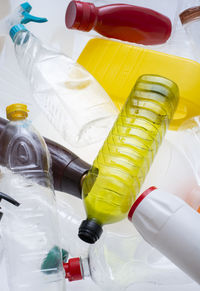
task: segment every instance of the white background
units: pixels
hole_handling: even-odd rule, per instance
[[[61,143],[78,154],[82,158],[91,163],[95,157],[100,147],[100,143],[81,149],[72,148],[66,142],[61,139],[31,99],[31,92],[26,82],[17,65],[14,54],[11,40],[2,36],[0,42],[1,55],[0,60],[0,112],[1,116],[5,117],[5,106],[15,102],[24,102],[28,104],[31,112],[30,117],[37,128],[42,134]],[[70,31],[65,28],[64,20],[65,12],[68,2],[64,0],[30,0],[29,2],[33,7],[32,14],[43,17],[47,17],[49,21],[44,24],[30,24],[26,26],[38,37],[44,42],[53,47],[56,48],[74,58],[77,58],[88,39],[88,35],[83,33],[78,33],[74,31]],[[177,160],[173,157],[176,153],[167,140],[163,144],[144,185],[143,189],[159,181],[162,186],[171,191],[180,191],[180,184],[184,190],[190,183],[195,183],[191,174],[189,166],[182,168],[184,162],[181,155]],[[157,47],[155,49],[187,57],[193,59],[191,49],[177,16],[179,11],[185,7],[194,3],[198,3],[198,1],[154,0],[143,1],[137,0],[130,0],[126,2],[155,9],[160,12],[165,14],[171,19],[174,24],[173,35],[166,45]],[[183,286],[176,286],[164,287],[147,284],[136,286],[130,286],[127,290],[158,291],[192,291],[199,290],[200,287],[194,284]],[[87,291],[101,290],[89,279],[79,282],[67,283],[67,290],[72,291],[78,290]],[[134,232],[133,227],[126,219],[125,221],[106,227],[114,232],[124,234],[130,234]],[[22,2],[17,0],[0,0],[0,18],[2,18]],[[65,198],[84,219],[84,209],[81,201],[72,197],[66,196]],[[7,291],[4,281],[6,276],[4,267],[0,273],[0,290]],[[173,177],[173,173],[169,174],[169,168],[175,172],[180,171],[182,175],[178,180]],[[102,1],[96,0],[96,6],[107,3],[112,3],[107,0]],[[168,139],[175,143],[174,133],[168,133]],[[167,174],[170,179],[170,188],[166,180]],[[4,50],[6,44],[6,51]]]

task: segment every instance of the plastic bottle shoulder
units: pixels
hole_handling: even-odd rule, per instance
[[[0,149],[2,154],[0,158],[0,164],[6,167],[14,172],[21,174],[32,179],[36,179],[40,184],[49,184],[49,179],[50,159],[46,144],[43,139],[40,135],[34,128],[29,120],[23,120],[21,121],[12,121],[8,123],[2,132],[0,136]]]

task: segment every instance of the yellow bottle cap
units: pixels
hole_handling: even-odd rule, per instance
[[[23,120],[27,118],[28,116],[29,109],[28,111],[27,106],[28,105],[17,103],[15,104],[9,105],[6,109],[7,119],[11,121]]]

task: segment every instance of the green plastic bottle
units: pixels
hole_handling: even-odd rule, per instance
[[[179,91],[177,86],[173,81],[157,75],[142,75],[137,81],[135,85],[112,128],[96,158],[91,169],[85,178],[83,183],[82,194],[87,215],[87,219],[83,221],[79,229],[79,237],[83,240],[89,243],[93,243],[98,240],[102,232],[102,225],[107,224],[114,223],[125,218],[140,189],[149,169],[174,113],[178,103]]]

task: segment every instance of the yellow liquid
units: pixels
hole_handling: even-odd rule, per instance
[[[84,203],[88,219],[93,219],[100,224],[107,224],[116,222],[125,218],[141,187],[147,173],[153,160],[167,128],[177,106],[179,93],[177,85],[173,82],[165,78],[154,75],[143,75],[138,80],[127,100],[105,142],[101,149],[83,183],[83,195]]]

